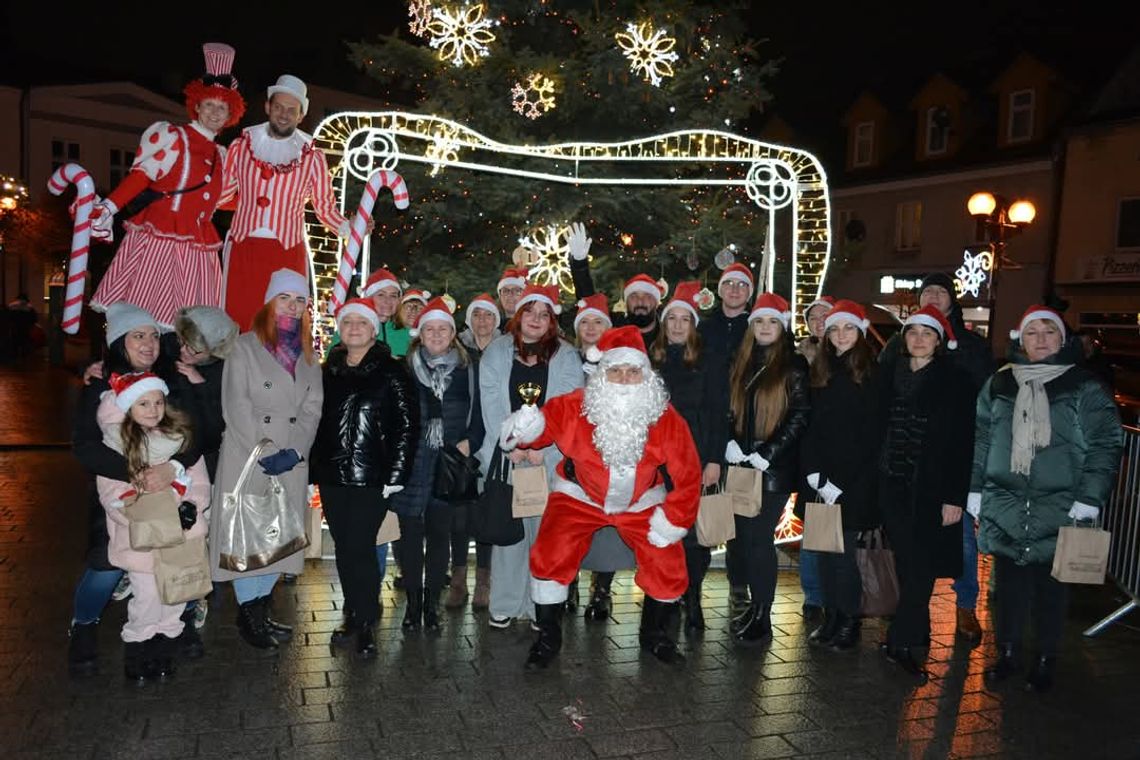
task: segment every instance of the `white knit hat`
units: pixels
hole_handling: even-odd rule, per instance
[[[105,312],[106,322],[106,342],[108,346],[132,330],[139,327],[153,327],[159,329],[158,323],[148,311],[129,303],[123,302],[116,302],[108,305]]]
[[[264,298],[264,303],[268,303],[277,296],[283,293],[293,293],[309,297],[309,283],[304,275],[291,269],[283,268],[277,270],[271,275]]]

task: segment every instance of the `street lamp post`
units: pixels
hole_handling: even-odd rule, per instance
[[[1006,269],[1020,269],[1021,265],[1007,258],[1005,250],[1007,241],[1019,234],[1033,221],[1036,215],[1036,208],[1032,202],[1022,199],[1010,201],[1002,196],[985,191],[973,193],[967,203],[967,209],[976,222],[976,239],[992,244],[993,254],[988,291],[989,324],[988,337],[992,346],[994,330],[997,323],[996,314],[996,295],[999,272]]]

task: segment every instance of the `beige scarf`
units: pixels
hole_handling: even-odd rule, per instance
[[[1011,471],[1018,474],[1029,475],[1033,458],[1036,451],[1049,445],[1051,438],[1050,407],[1045,385],[1070,369],[1074,365],[1030,364],[1012,366],[1012,372],[1018,386],[1018,392],[1015,400],[1012,420]]]

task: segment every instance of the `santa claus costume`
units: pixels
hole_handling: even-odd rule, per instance
[[[224,301],[226,310],[244,332],[250,328],[253,316],[262,306],[265,289],[273,272],[283,268],[306,273],[310,271],[310,260],[304,234],[304,208],[310,201],[317,216],[327,229],[342,238],[349,236],[350,223],[339,210],[332,190],[326,158],[313,144],[311,136],[294,127],[283,134],[268,121],[245,129],[229,148],[226,158],[222,204],[237,201],[224,252]],[[299,78],[283,74],[267,91],[268,100],[278,94],[297,99],[302,117],[308,110],[307,87]]]
[[[214,142],[218,130],[238,123],[246,109],[231,71],[235,50],[217,42],[203,45],[207,74],[184,88],[191,123],[177,126],[165,121],[153,123],[143,134],[132,167],[125,179],[92,211],[93,235],[109,240],[113,216],[144,192],[153,198],[146,207],[123,224],[127,233],[92,299],[90,307],[101,312],[117,301],[132,303],[152,313],[161,327],[172,329],[177,310],[190,305],[220,305],[221,269],[217,252],[222,242],[210,220],[221,196],[225,150]]]
[[[651,368],[639,329],[629,326],[608,331],[592,351],[599,365],[584,388],[548,401],[541,409],[525,406],[504,421],[499,440],[504,449],[556,445],[565,457],[556,469],[546,510],[529,558],[539,634],[527,661],[527,667],[546,667],[560,650],[562,604],[596,530],[612,525],[635,553],[638,567],[634,582],[646,593],[640,635],[641,647],[665,662],[678,662],[684,659],[665,631],[672,604],[682,596],[688,585],[685,556],[680,541],[695,521],[701,490],[701,464],[687,423],[669,403],[663,381]]]

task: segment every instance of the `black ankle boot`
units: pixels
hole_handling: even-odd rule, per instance
[[[772,632],[770,614],[770,607],[766,605],[758,605],[754,604],[751,615],[746,625],[738,629],[734,635],[734,640],[739,644],[745,646],[759,646],[769,643],[772,638]]]
[[[374,658],[377,654],[377,649],[374,632],[374,623],[370,622],[366,622],[360,624],[356,629],[356,652],[361,658],[368,659]]]
[[[748,604],[743,610],[731,617],[729,623],[729,631],[734,635],[750,625],[757,611],[755,606]]]
[[[817,646],[829,646],[834,638],[838,630],[840,621],[840,616],[838,610],[834,608],[825,608],[823,614],[823,622],[810,633],[808,638],[809,644]]]
[[[194,624],[195,608],[187,608],[180,617],[184,625],[183,630],[177,640],[180,655],[187,659],[198,659],[204,656],[204,644]]]
[[[640,648],[667,664],[683,663],[685,658],[676,645],[669,637],[666,630],[674,605],[645,596],[639,636]]]
[[[74,674],[89,674],[95,672],[97,664],[97,643],[98,621],[90,623],[73,623],[69,633],[68,664],[70,672]]]
[[[1026,679],[1026,690],[1041,693],[1049,691],[1053,685],[1056,657],[1051,655],[1039,655],[1034,660]]]
[[[896,664],[906,673],[917,678],[922,683],[926,683],[929,679],[929,673],[916,658],[911,647],[906,645],[899,646],[888,646],[886,654],[888,659]]]
[[[429,632],[438,632],[440,629],[439,612],[438,608],[440,591],[432,589],[424,589],[422,606],[423,614],[423,625],[425,630]]]
[[[612,582],[614,574],[610,572],[599,572],[594,574],[591,597],[584,611],[584,619],[602,622],[609,620],[612,610]]]
[[[691,583],[683,598],[685,617],[686,618],[685,625],[686,630],[692,632],[705,631],[706,625],[701,602],[701,590],[700,585],[694,585]]]
[[[579,595],[579,582],[577,577],[569,584],[567,599],[565,603],[565,612],[570,615],[576,614],[580,602]]]
[[[125,642],[124,647],[124,675],[128,681],[143,682],[147,676],[144,666],[146,655],[145,649],[147,642]]]
[[[983,675],[986,681],[995,683],[1004,681],[1021,671],[1022,667],[1018,650],[1014,643],[998,643],[997,652],[997,660],[984,670]]]
[[[422,588],[409,588],[406,592],[406,607],[405,614],[402,624],[402,628],[406,631],[419,631],[422,626],[424,594]]]
[[[266,626],[272,635],[280,641],[290,640],[293,634],[293,627],[275,620],[272,615],[272,594],[260,598],[265,611]]]
[[[331,638],[331,644],[338,645],[346,643],[356,635],[359,626],[354,613],[349,610],[345,610],[341,625],[332,631]]]
[[[237,620],[239,633],[244,641],[255,648],[266,651],[276,651],[279,646],[277,639],[273,636],[266,622],[265,610],[260,599],[254,599],[239,606]]]
[[[858,616],[837,613],[838,624],[834,635],[829,643],[829,647],[832,651],[843,652],[854,650],[859,642],[861,625]]]
[[[163,679],[173,677],[176,671],[175,658],[174,656],[178,646],[178,641],[163,634],[158,634],[147,643],[151,648],[144,668],[147,672],[148,677],[156,679]]]
[[[562,643],[561,619],[563,610],[563,604],[535,604],[535,621],[539,629],[538,638],[530,649],[525,665],[527,670],[544,669],[553,661],[560,651]]]
[[[733,618],[738,618],[751,610],[751,600],[748,585],[742,584],[740,585],[730,585],[729,602],[729,615]]]

